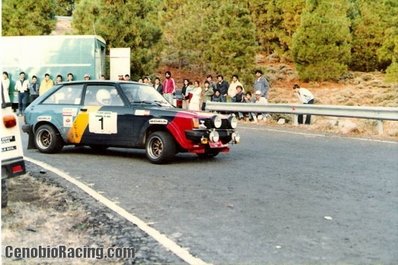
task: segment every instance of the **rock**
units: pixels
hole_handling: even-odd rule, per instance
[[[339,125],[340,132],[344,134],[355,133],[359,132],[358,125],[351,121],[348,120],[344,121],[340,121],[338,127]]]
[[[285,124],[286,122],[286,120],[282,118],[280,119],[279,119],[277,123],[281,125]]]

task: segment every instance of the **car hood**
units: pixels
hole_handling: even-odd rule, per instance
[[[176,108],[168,108],[160,107],[158,108],[153,108],[151,109],[156,109],[160,111],[158,112],[163,114],[163,115],[167,113],[171,116],[176,116],[176,115],[185,117],[190,118],[208,119],[218,114],[213,113],[200,111],[196,111],[184,110]],[[224,115],[220,115],[224,118],[227,117]]]

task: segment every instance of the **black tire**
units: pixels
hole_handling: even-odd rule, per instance
[[[152,132],[147,139],[146,144],[146,155],[148,159],[151,163],[159,164],[167,162],[171,160],[175,156],[176,152],[176,144],[174,139],[168,132],[160,131]]]
[[[204,153],[199,153],[197,154],[199,158],[213,158],[217,156],[220,152],[216,150],[208,150]]]
[[[2,179],[1,182],[1,208],[3,208],[7,207],[8,203],[8,188],[7,181],[6,179]]]
[[[59,133],[53,126],[49,125],[45,124],[47,125],[42,125],[36,130],[35,135],[35,144],[38,150],[43,153],[56,153],[62,150],[64,143]]]

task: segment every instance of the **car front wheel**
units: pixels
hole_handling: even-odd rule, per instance
[[[169,133],[162,131],[158,131],[150,134],[146,142],[146,155],[150,162],[157,164],[165,163],[171,160],[175,156],[176,152],[176,144],[174,139]]]
[[[41,125],[37,130],[35,134],[35,143],[38,150],[43,153],[56,153],[62,150],[64,144],[62,139],[61,137],[54,127],[50,125]]]

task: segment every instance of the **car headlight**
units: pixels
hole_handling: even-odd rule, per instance
[[[210,132],[209,137],[210,141],[214,142],[218,142],[219,140],[219,133],[216,131],[214,130]]]
[[[215,128],[220,128],[222,125],[222,119],[219,115],[215,115],[214,117],[213,115],[212,121],[213,119],[213,124]]]
[[[192,127],[195,128],[199,128],[200,124],[199,126],[199,119],[197,118],[192,118]]]
[[[235,116],[235,115],[232,114],[228,119],[228,120],[230,124],[231,128],[235,129],[236,128],[238,124],[238,120]]]

